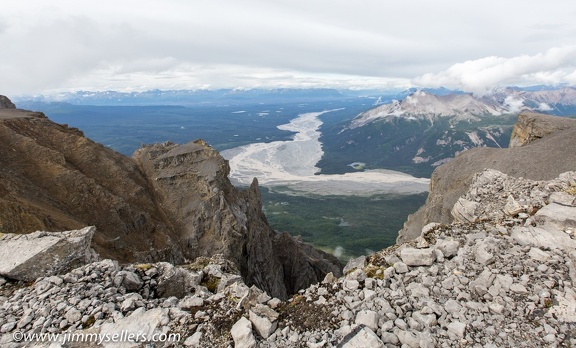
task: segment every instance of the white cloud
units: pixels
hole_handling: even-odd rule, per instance
[[[67,0],[4,0],[0,21],[0,93],[31,93],[53,90],[88,88],[126,89],[141,86],[164,88],[171,86],[191,87],[198,85],[230,87],[279,84],[286,85],[340,86],[351,80],[356,85],[376,86],[405,85],[416,76],[422,76],[414,81],[429,85],[444,81],[448,84],[482,90],[488,85],[516,81],[576,81],[576,74],[566,66],[536,67],[554,60],[567,63],[571,57],[562,57],[576,36],[576,3],[572,0],[554,0],[554,5],[536,0],[526,0],[522,6],[497,0],[488,0],[472,4],[467,2],[415,0],[410,2],[307,0],[168,1],[134,0],[88,2]],[[550,46],[557,48],[543,54]]]
[[[513,96],[507,96],[504,101],[504,106],[507,107],[510,113],[515,114],[520,112],[524,106],[524,101],[521,99],[516,99],[515,100]]]
[[[541,103],[540,103],[537,109],[537,110],[544,111],[551,111],[552,109],[549,105],[543,102]]]
[[[525,55],[509,58],[492,56],[456,64],[445,70],[438,73],[428,73],[414,79],[413,83],[419,86],[428,87],[442,87],[455,88],[479,94],[484,94],[494,88],[505,85],[525,85],[546,84],[553,85],[563,83],[574,83],[574,77],[576,70],[576,45],[550,48],[545,52],[529,56]]]

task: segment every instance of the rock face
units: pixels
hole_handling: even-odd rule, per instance
[[[574,127],[574,121],[570,119],[560,118],[553,116],[548,116],[540,114],[528,112],[523,112],[518,116],[518,120],[513,129],[509,147],[518,147],[522,146],[553,133]]]
[[[4,96],[0,95],[0,109],[16,109],[15,103],[14,105],[11,101],[11,100]]]
[[[0,153],[0,231],[4,233],[27,233],[39,230],[46,231],[76,230],[89,225],[97,227],[93,240],[94,248],[101,256],[114,258],[123,261],[140,261],[160,259],[182,261],[181,251],[171,237],[172,231],[156,205],[154,196],[147,180],[133,161],[111,150],[84,137],[79,130],[51,122],[43,114],[14,110],[2,110],[0,120],[0,147],[5,150]]]
[[[399,234],[397,241],[401,242],[417,238],[426,224],[434,222],[446,224],[452,221],[452,210],[456,202],[466,191],[476,173],[488,168],[495,169],[510,175],[537,180],[544,180],[551,179],[566,171],[576,170],[576,148],[572,140],[576,138],[576,120],[532,113],[521,113],[515,128],[513,139],[514,147],[504,149],[488,148],[475,148],[462,153],[458,156],[435,170],[431,178],[430,191],[427,201],[418,211],[410,216]]]
[[[300,289],[320,280],[329,272],[340,274],[340,269],[336,259],[299,242],[287,234],[279,234],[270,228],[261,209],[261,198],[256,179],[248,190],[240,191],[234,188],[228,180],[229,169],[228,162],[202,140],[182,145],[168,143],[151,145],[137,150],[133,157],[142,169],[146,177],[150,178],[151,184],[164,213],[172,223],[185,257],[189,259],[218,253],[237,264],[248,285],[254,284],[272,295],[283,299]]]
[[[91,251],[91,243],[95,228],[90,226],[81,230],[69,231],[58,233],[36,232],[24,235],[10,234],[4,234],[0,236],[0,257],[3,261],[0,265],[0,275],[13,279],[27,281],[32,281],[40,277],[52,275],[70,270],[93,259]]]
[[[249,190],[239,191],[228,182],[228,163],[202,140],[182,145],[162,144],[141,148],[135,155],[135,159],[128,158],[88,139],[79,130],[51,122],[43,114],[14,109],[0,109],[0,186],[0,233],[28,233],[39,230],[46,231],[76,230],[88,226],[96,226],[92,245],[100,256],[126,262],[166,261],[179,264],[200,256],[208,256],[218,253],[235,262],[247,283],[257,285],[274,296],[284,298],[289,294],[320,280],[330,271],[340,275],[340,264],[336,259],[301,243],[286,234],[279,234],[270,228],[261,209],[260,196],[256,181]]]

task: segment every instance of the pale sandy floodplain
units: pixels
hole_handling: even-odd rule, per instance
[[[285,124],[278,126],[279,129],[295,132],[292,140],[286,141],[277,141],[266,143],[255,143],[222,151],[222,155],[229,161],[231,169],[230,178],[235,185],[249,186],[255,176],[261,186],[297,194],[330,195],[351,195],[368,196],[376,194],[393,193],[410,194],[428,191],[429,179],[423,178],[417,178],[401,172],[388,170],[371,170],[342,174],[317,174],[320,170],[316,165],[323,155],[322,145],[319,139],[321,134],[319,127],[323,124],[318,116],[335,110],[326,111],[305,113]]]

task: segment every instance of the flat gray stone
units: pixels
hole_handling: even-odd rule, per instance
[[[487,246],[483,243],[477,247],[475,254],[475,261],[481,265],[485,265],[493,263],[495,259],[494,255],[487,250]]]
[[[358,330],[356,330],[344,338],[343,342],[339,346],[343,348],[383,348],[384,344],[376,334],[372,330],[367,327],[362,327]]]
[[[460,245],[458,241],[451,239],[438,239],[435,246],[438,249],[443,253],[444,257],[449,258],[457,254],[460,247]]]
[[[395,328],[394,333],[397,337],[402,345],[406,345],[410,347],[419,347],[420,345],[418,336],[412,332],[400,329],[396,329]]]
[[[413,248],[405,248],[400,251],[400,257],[405,264],[409,266],[428,266],[433,264],[436,259],[436,255],[433,248],[429,248],[421,249]]]
[[[357,313],[355,320],[355,324],[358,325],[364,325],[369,328],[373,331],[376,331],[378,328],[378,322],[380,318],[380,316],[377,312],[370,310],[362,310]]]
[[[572,239],[564,232],[554,228],[549,228],[535,227],[529,226],[531,227],[514,227],[511,232],[511,237],[521,245],[526,245],[536,247],[542,249],[561,249],[568,252],[576,250],[576,240]]]
[[[465,331],[467,326],[466,324],[458,321],[454,321],[447,325],[448,332],[451,337],[454,337],[460,339],[464,338]]]
[[[3,234],[0,239],[0,275],[13,279],[25,281],[32,281],[38,278],[65,272],[89,262],[91,257],[90,244],[96,228],[92,226],[77,230],[61,232],[43,232],[39,231],[28,234]]]
[[[576,228],[576,207],[562,205],[556,203],[552,203],[541,208],[534,216],[536,223],[542,225],[550,225],[554,226],[559,229],[563,230],[567,228]]]
[[[528,253],[528,255],[532,260],[540,262],[547,262],[551,257],[551,255],[547,252],[535,247],[532,247]]]
[[[100,334],[112,336],[121,332],[127,334],[141,335],[146,335],[146,337],[151,337],[156,333],[160,333],[162,326],[170,321],[169,314],[169,309],[165,308],[155,308],[147,311],[143,308],[138,308],[129,316],[120,319],[113,323],[109,322],[103,324],[100,329]],[[119,347],[118,342],[104,341],[103,346],[107,348],[110,347]],[[126,344],[123,346],[132,346]]]

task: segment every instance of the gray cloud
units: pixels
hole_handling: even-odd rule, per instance
[[[421,86],[432,87],[442,86],[461,89],[479,94],[485,94],[495,87],[509,85],[524,85],[545,84],[554,85],[563,83],[576,84],[576,45],[551,48],[544,53],[540,53],[531,56],[525,55],[509,58],[492,56],[456,64],[445,70],[438,73],[431,73],[425,74],[413,80],[414,84]]]
[[[347,1],[322,0],[308,1],[301,0],[171,1],[134,0],[87,2],[67,0],[6,0],[0,19],[0,93],[11,94],[44,92],[71,89],[122,89],[281,86],[360,86],[375,87],[406,86],[412,83],[431,85],[436,79],[457,86],[481,90],[492,84],[515,82],[569,80],[574,71],[567,60],[557,56],[542,60],[526,57],[553,56],[576,44],[575,2],[562,0],[547,2],[528,0],[521,4],[492,0],[471,4],[467,2],[414,0],[409,3],[367,0]],[[540,69],[538,65],[555,59],[559,64]],[[502,71],[507,79],[495,78]],[[478,75],[480,82],[469,81]],[[526,67],[520,69],[514,67],[518,64]]]

